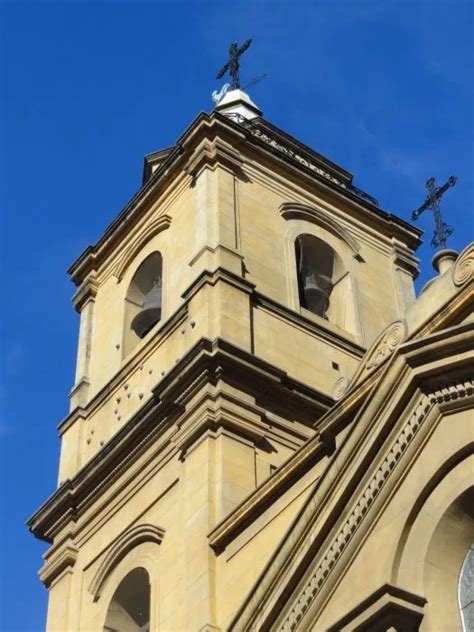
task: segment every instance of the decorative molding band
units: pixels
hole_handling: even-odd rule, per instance
[[[327,548],[324,556],[305,583],[291,609],[277,629],[281,632],[292,632],[297,629],[310,605],[323,586],[336,563],[343,553],[359,527],[368,511],[379,495],[383,487],[418,432],[429,413],[435,405],[464,398],[473,394],[474,390],[474,380],[448,385],[428,395],[424,395],[413,413],[392,444],[381,464],[374,473],[341,527],[338,533]]]
[[[29,529],[38,537],[51,542],[60,528],[70,520],[79,518],[88,506],[97,500],[101,495],[153,442],[183,411],[182,400],[192,396],[193,390],[201,388],[205,375],[210,383],[237,377],[242,387],[254,392],[274,406],[276,402],[304,419],[318,418],[332,403],[331,398],[289,377],[284,371],[246,351],[219,338],[212,340],[201,338],[160,381],[153,390],[153,395],[111,438],[106,445],[89,460],[71,479],[67,479],[56,491],[28,520]],[[89,414],[90,409],[98,405],[94,398],[84,411],[69,416],[62,424],[67,425],[70,417],[77,419]],[[105,398],[111,393],[106,389],[97,398]]]
[[[39,574],[40,579],[47,589],[52,585],[52,584],[65,570],[70,569],[74,566],[78,555],[78,549],[70,540],[65,546],[61,548],[57,554],[45,563]]]
[[[256,308],[265,309],[274,315],[284,319],[310,332],[325,341],[334,344],[343,349],[357,359],[362,359],[366,349],[343,334],[347,333],[323,319],[318,318],[318,322],[304,315],[293,310],[269,297],[254,291],[252,295],[252,303]]]
[[[95,273],[93,270],[81,284],[74,295],[72,299],[73,304],[77,312],[81,312],[85,304],[90,300],[94,301],[98,291],[99,285],[95,277]]]
[[[218,164],[227,167],[231,172],[240,173],[242,166],[242,159],[240,153],[229,143],[219,137],[215,137],[211,139],[205,137],[196,148],[184,170],[192,179],[193,184],[204,167],[213,167]]]
[[[474,279],[474,243],[470,243],[463,251],[458,258],[453,269],[453,281],[455,286],[461,286]]]
[[[275,139],[262,131],[261,129],[249,127],[249,130],[252,135],[278,151],[278,152],[300,164],[328,180],[336,184],[342,188],[346,189],[347,187],[346,183],[314,163],[314,162],[296,152],[294,148],[285,145]]]
[[[392,248],[392,258],[394,265],[409,273],[415,280],[419,276],[419,263],[420,261],[406,245],[395,238],[392,238],[393,247]]]
[[[387,618],[388,612],[397,622],[396,627],[386,630],[402,630],[406,632],[414,632],[418,630],[423,614],[423,609],[426,602],[425,598],[390,584],[385,584],[370,595],[328,629],[327,632],[349,632],[364,629],[387,629]],[[386,625],[383,628],[383,621]]]
[[[94,602],[99,599],[105,584],[111,572],[124,557],[135,547],[145,542],[151,542],[159,545],[163,540],[165,533],[164,529],[150,524],[139,524],[128,529],[119,536],[112,545],[108,553],[96,573],[89,587],[89,591],[93,596]]]
[[[323,227],[324,228],[335,235],[347,244],[352,251],[354,257],[360,258],[360,244],[342,225],[337,222],[325,212],[317,208],[302,204],[289,202],[281,204],[279,208],[282,217],[287,220],[305,220]]]
[[[161,232],[169,228],[171,224],[172,218],[166,214],[159,217],[146,226],[145,230],[140,233],[120,257],[114,268],[113,273],[119,283],[121,281],[126,270],[137,255],[149,241]]]

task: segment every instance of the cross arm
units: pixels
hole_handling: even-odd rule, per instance
[[[229,63],[226,63],[218,73],[216,77],[216,79],[221,79],[227,71],[229,68]]]
[[[239,56],[248,49],[252,41],[252,39],[247,39],[242,45],[238,52]]]
[[[432,202],[432,198],[428,196],[426,200],[417,210],[413,211],[411,216],[412,220],[416,220],[427,208],[429,208]]]

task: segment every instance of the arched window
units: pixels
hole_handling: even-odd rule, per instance
[[[462,566],[459,581],[458,594],[459,606],[463,632],[474,632],[474,544],[470,546]]]
[[[296,239],[295,244],[298,280],[299,299],[301,307],[305,308],[317,315],[330,320],[330,312],[331,298],[335,287],[343,275],[342,263],[339,257],[329,245],[317,237],[309,234],[301,234]]]
[[[161,318],[162,294],[162,255],[158,252],[153,252],[144,260],[135,273],[130,283],[126,296],[124,339],[124,352],[126,356],[135,347],[139,340],[145,337],[146,335]]]
[[[103,630],[103,632],[149,632],[150,624],[150,583],[147,571],[143,568],[136,568],[127,574],[116,589],[109,606]]]

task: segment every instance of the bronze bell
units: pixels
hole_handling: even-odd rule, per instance
[[[306,305],[306,308],[316,314],[324,317],[329,305],[329,296],[332,289],[332,282],[328,277],[321,275],[310,274],[305,277],[303,291]]]
[[[141,311],[133,318],[131,325],[132,330],[136,333],[139,338],[143,338],[150,330],[161,318],[161,284],[155,283],[151,290],[146,294]]]

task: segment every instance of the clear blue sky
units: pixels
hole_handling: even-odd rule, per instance
[[[74,290],[64,271],[88,243],[93,243],[140,185],[143,154],[171,145],[200,110],[211,110],[210,92],[221,84],[213,79],[226,58],[231,39],[255,38],[242,63],[243,82],[265,71],[269,77],[250,91],[266,118],[354,173],[355,183],[379,199],[383,207],[405,218],[425,199],[424,181],[433,174],[440,182],[455,173],[460,180],[447,195],[442,208],[456,232],[448,245],[461,250],[472,236],[473,188],[473,3],[462,0],[277,1],[167,2],[6,2],[0,3],[1,123],[0,182],[2,269],[2,375],[0,397],[0,440],[2,448],[1,552],[1,631],[42,631],[46,613],[46,593],[36,576],[45,546],[28,534],[24,521],[55,488],[59,443],[55,427],[67,412],[67,394],[72,384],[78,321],[69,301]],[[424,280],[430,277],[432,219],[427,215],[418,223],[427,230],[426,243],[420,250]]]

